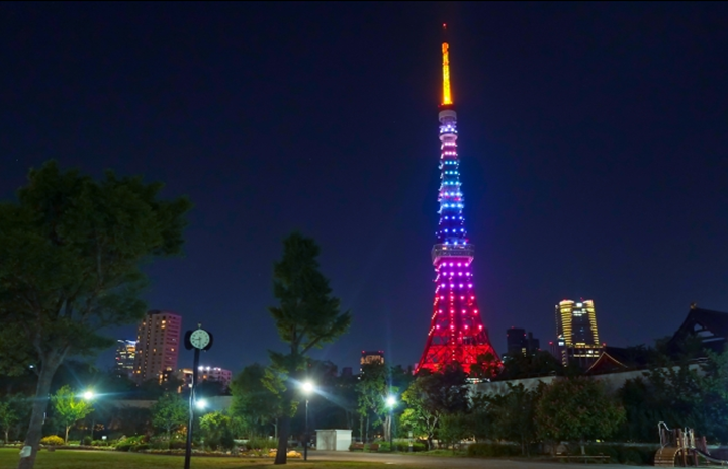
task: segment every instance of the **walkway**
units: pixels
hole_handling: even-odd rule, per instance
[[[565,464],[537,461],[528,461],[501,459],[485,459],[458,457],[417,456],[413,455],[377,453],[345,452],[312,451],[307,454],[310,461],[348,461],[375,462],[400,466],[413,466],[425,468],[470,469],[554,469],[559,468],[582,469],[588,468],[593,469],[623,469],[627,466],[617,464],[577,464],[573,463]]]

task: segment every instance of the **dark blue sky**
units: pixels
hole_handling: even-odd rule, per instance
[[[50,158],[97,175],[105,168],[167,182],[166,195],[188,194],[197,206],[191,213],[184,258],[158,262],[151,267],[150,307],[179,311],[186,330],[199,320],[216,335],[215,346],[202,362],[237,370],[254,361],[267,362],[266,348],[281,348],[270,316],[272,263],[281,256],[281,239],[296,227],[316,239],[323,249],[322,265],[343,305],[355,314],[351,333],[317,355],[353,367],[362,349],[382,349],[394,363],[413,364],[420,358],[429,324],[434,290],[430,251],[437,222],[438,156],[437,120],[440,79],[440,24],[449,23],[454,97],[459,116],[459,150],[470,240],[476,245],[475,284],[483,317],[497,351],[503,352],[507,327],[524,325],[545,343],[554,338],[554,304],[566,297],[595,299],[601,338],[611,345],[641,344],[674,332],[694,301],[707,308],[728,311],[728,29],[728,8],[725,3],[243,3],[1,4],[0,9],[0,196],[9,197],[24,181],[27,170]],[[114,333],[132,338],[133,326]],[[192,361],[186,352],[179,365]]]

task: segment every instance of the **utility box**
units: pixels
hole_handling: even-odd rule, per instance
[[[352,443],[352,430],[332,429],[330,430],[316,430],[316,450],[321,451],[348,451]]]

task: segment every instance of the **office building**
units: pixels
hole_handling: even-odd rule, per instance
[[[565,299],[555,306],[555,312],[557,331],[557,340],[561,361],[564,366],[574,363],[583,368],[588,368],[598,359],[602,351],[603,347],[599,340],[595,306],[593,300],[584,300],[576,301]]]
[[[218,367],[203,366],[199,366],[197,376],[198,380],[198,384],[204,382],[216,382],[220,384],[222,390],[229,388],[233,377],[232,371],[223,369]],[[178,371],[177,376],[188,388],[192,382],[192,377],[193,373],[191,368],[185,368]]]
[[[362,351],[360,363],[362,365],[374,364],[378,364],[383,365],[384,363],[384,351]]]
[[[130,378],[133,373],[135,355],[136,341],[130,340],[117,340],[117,345],[115,355],[115,363],[114,368],[116,376]]]
[[[181,316],[168,311],[150,310],[138,327],[133,375],[133,380],[138,384],[153,379],[162,381],[171,373],[176,370],[180,344],[181,322]]]
[[[539,339],[534,338],[531,332],[527,333],[525,329],[514,326],[507,330],[507,345],[508,349],[507,354],[512,357],[519,355],[526,356],[535,354],[540,349],[540,343]]]

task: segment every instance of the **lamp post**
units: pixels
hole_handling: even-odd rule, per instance
[[[393,417],[393,409],[396,405],[397,401],[396,397],[393,395],[389,395],[386,399],[386,404],[389,410],[389,436],[390,452],[394,451],[393,444],[393,426],[394,422]]]
[[[308,432],[308,408],[309,398],[310,394],[315,390],[314,385],[311,381],[307,381],[300,385],[305,397],[305,417],[304,438],[303,459],[307,462],[307,454],[309,437]]]
[[[85,401],[91,402],[96,396],[94,391],[92,390],[88,390],[84,392],[83,397]],[[94,437],[95,419],[95,412],[92,412],[93,416],[92,417],[92,422],[90,434],[91,438],[91,442],[93,442]]]

